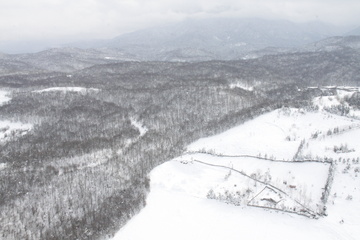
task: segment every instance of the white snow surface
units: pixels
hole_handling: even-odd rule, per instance
[[[137,118],[130,118],[131,124],[139,130],[140,136],[141,137],[145,135],[148,130],[146,126],[142,125],[144,124],[139,121],[135,119]]]
[[[358,141],[360,121],[353,118],[332,114],[322,110],[309,112],[302,109],[293,109],[285,108],[270,112],[218,135],[201,139],[188,146],[187,151],[184,155],[158,166],[150,173],[151,189],[147,199],[147,205],[114,236],[114,240],[161,239],[210,239],[262,239],[266,240],[291,239],[328,240],[337,239],[352,240],[359,239],[360,233],[360,183],[360,165],[354,157],[359,156],[360,148]],[[316,159],[316,156],[339,158],[335,161],[334,180],[326,206],[328,215],[315,219],[281,211],[256,208],[242,204],[238,206],[221,201],[207,198],[210,189],[216,194],[243,192],[246,188],[251,189],[249,198],[259,193],[258,198],[270,198],[281,201],[278,194],[273,194],[266,185],[258,183],[238,172],[260,176],[260,181],[265,181],[287,193],[292,198],[283,198],[283,205],[293,207],[299,202],[315,211],[321,202],[320,198],[328,175],[330,164],[319,162],[296,163],[288,162],[294,158],[302,141],[304,146],[300,150],[300,155],[308,155],[309,159]],[[355,151],[335,153],[333,147],[342,144]],[[286,161],[271,161],[259,158],[259,156],[281,160]],[[334,134],[328,135],[329,130],[333,131],[336,127],[339,131]],[[339,161],[349,156],[353,159]],[[271,176],[270,180],[265,179],[266,175]]]
[[[262,159],[247,157],[236,157],[216,156],[201,154],[186,154],[174,160],[184,163],[192,163],[198,161],[205,163],[222,166],[239,171],[249,176],[256,175],[256,179],[270,184],[291,195],[293,199],[305,205],[316,212],[317,205],[321,205],[322,190],[326,183],[328,175],[330,164],[318,162],[292,162],[270,161]],[[253,188],[254,182],[234,172],[233,171],[226,181],[223,180],[217,183],[212,184],[211,188],[218,192],[226,191],[231,192],[245,192],[248,188],[253,191],[249,198],[253,197],[263,189],[265,185],[259,184]],[[245,199],[247,203],[251,199]],[[293,190],[290,186],[296,187]],[[209,191],[209,187],[205,190]],[[201,197],[207,196],[203,194]],[[227,174],[230,172],[227,169]]]
[[[9,98],[8,96],[8,92],[3,90],[0,90],[0,106],[5,103],[11,100],[10,96]]]
[[[229,87],[232,89],[236,88],[240,88],[247,91],[253,91],[254,89],[254,87],[240,82],[236,83],[229,84],[231,85]]]
[[[6,120],[0,120],[0,143],[5,141],[11,138],[13,138],[17,136],[26,134],[32,128],[32,124],[28,124],[19,122],[14,122]],[[9,92],[2,90],[0,90],[0,105],[1,105],[11,100],[10,96],[9,98],[8,96]],[[0,163],[0,170],[5,168],[6,166],[7,165]]]
[[[151,172],[151,191],[148,196],[147,205],[141,212],[130,220],[115,236],[114,240],[158,239],[264,239],[268,240],[281,239],[308,239],[313,240],[344,239],[349,240],[360,239],[360,183],[359,143],[360,129],[360,111],[351,107],[344,101],[360,88],[330,86],[322,88],[325,94],[329,89],[330,96],[324,96],[313,99],[313,103],[319,111],[289,108],[272,111],[218,135],[201,139],[189,145],[185,154],[159,166]],[[325,184],[330,179],[328,174],[332,168],[334,179],[326,205],[328,215],[313,219],[288,212],[250,207],[246,204],[267,207],[276,202],[275,206],[282,205],[283,209],[305,208],[320,213],[323,205],[321,199]],[[333,107],[337,107],[342,105],[350,109],[350,113],[344,116],[336,115]],[[225,196],[241,196],[239,201],[229,198]],[[333,160],[333,168],[327,163],[324,159]],[[294,160],[313,160],[310,162],[290,162]]]
[[[52,92],[56,91],[61,92],[76,92],[83,93],[92,92],[96,92],[100,91],[100,89],[94,88],[75,87],[74,87],[51,87],[53,88],[48,88],[40,90],[32,91],[36,93]]]
[[[10,138],[13,137],[25,134],[32,129],[32,124],[17,122],[13,122],[6,120],[5,121],[1,120],[0,121],[0,143],[3,141],[5,141]]]
[[[0,143],[10,138],[25,134],[32,128],[32,124],[23,123],[19,122],[14,122],[6,120],[0,120]],[[0,105],[1,105],[11,100],[10,96],[9,98],[8,96],[9,92],[2,90],[0,90]],[[5,168],[5,165],[1,165],[1,162],[0,164],[0,170]]]
[[[319,109],[329,108],[341,105],[340,99],[338,97],[334,96],[319,96],[321,97],[316,97],[313,102],[314,105],[317,105],[321,108]]]
[[[273,111],[265,114],[234,128],[217,135],[201,139],[188,146],[187,151],[192,152],[202,151],[228,155],[244,155],[261,156],[271,158],[273,157],[282,160],[292,160],[296,153],[302,140],[311,138],[312,135],[318,132],[326,133],[330,129],[336,126],[342,127],[355,126],[360,122],[346,117],[339,116],[325,112],[305,112],[301,109],[287,108]]]
[[[331,158],[337,160],[341,158],[349,159],[355,159],[360,157],[360,141],[356,140],[360,137],[360,131],[359,127],[355,127],[350,129],[343,129],[343,131],[339,133],[327,136],[322,136],[315,139],[310,139],[307,143],[302,152],[302,155],[309,156],[317,158]],[[337,147],[340,150],[335,151]]]
[[[359,88],[357,87],[353,87],[339,86],[341,87],[333,86],[327,86],[329,87],[324,87],[319,89],[324,92],[331,90],[334,94],[321,96],[313,99],[313,104],[319,108],[321,110],[327,109],[335,107],[342,105],[350,109],[350,116],[357,116],[359,115],[359,111],[350,106],[349,105],[345,100],[352,97],[354,93],[359,92]]]
[[[6,166],[7,168],[6,163],[0,163],[0,171],[6,168]]]
[[[243,206],[236,206],[205,198],[205,190],[215,182],[224,181],[224,175],[225,171],[195,163],[190,167],[177,161],[170,161],[154,169],[151,173],[151,190],[147,199],[147,205],[139,214],[134,217],[114,236],[113,240],[161,239],[188,240],[207,239],[212,240],[225,239],[229,240],[236,239],[265,239],[269,240],[278,239],[312,239],[316,240],[357,239],[360,233],[357,223],[359,223],[357,215],[359,208],[359,193],[353,201],[354,213],[346,209],[346,200],[339,199],[342,209],[338,210],[334,204],[329,211],[334,211],[329,216],[317,220],[282,212],[271,211]],[[339,222],[344,219],[343,225]]]

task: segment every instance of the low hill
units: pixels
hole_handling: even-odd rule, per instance
[[[301,48],[300,47],[301,51],[328,51],[328,52],[332,51],[336,51],[345,49],[360,50],[360,35],[358,36],[340,36],[327,38],[323,40],[315,42],[305,46],[305,47]]]

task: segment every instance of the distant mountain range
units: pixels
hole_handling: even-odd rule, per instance
[[[327,38],[307,45],[299,49],[303,52],[308,52],[308,51],[312,52],[317,51],[328,51],[326,52],[347,49],[360,50],[360,35],[358,36],[339,36]]]
[[[66,44],[61,44],[61,40],[50,42],[43,41],[39,42],[24,41],[10,42],[0,42],[0,52],[11,53],[23,53],[38,52],[49,48],[74,47],[86,49],[93,48],[114,48],[131,55],[139,60],[196,61],[215,59],[222,59],[227,60],[245,57],[247,53],[270,47],[271,48],[290,48],[302,46],[328,37],[350,35],[360,35],[360,28],[354,29],[347,27],[337,27],[332,25],[319,22],[301,23],[296,23],[284,20],[245,19],[229,18],[211,18],[209,19],[192,19],[181,22],[141,30],[126,34],[121,35],[115,38],[107,40],[94,40],[90,39],[79,42]]]
[[[312,23],[302,24],[285,21],[268,21],[257,19],[209,19],[205,20],[191,20],[159,28],[148,29],[126,34],[110,40],[102,41],[92,41],[84,43],[76,43],[60,48],[55,48],[35,53],[19,54],[6,54],[0,53],[0,75],[19,73],[24,74],[44,71],[71,72],[96,65],[128,61],[160,61],[183,62],[194,62],[216,60],[231,60],[254,59],[270,55],[288,54],[312,52],[354,51],[359,53],[360,45],[360,36],[350,36],[348,30],[321,23]],[[348,33],[340,36],[343,32]]]
[[[292,48],[297,47],[317,41],[325,38],[344,34],[348,30],[346,29],[318,22],[308,23],[294,23],[289,21],[281,20],[243,19],[212,19],[190,20],[162,27],[153,28],[142,30],[127,34],[122,35],[111,40],[72,44],[68,46],[74,47],[107,48],[115,48],[133,54],[142,60],[181,61],[198,61],[214,59],[230,60],[242,58],[251,52],[270,47],[273,48]]]
[[[356,27],[358,28],[352,30],[352,31],[346,33],[345,35],[349,36],[354,35],[355,35],[359,36],[360,34],[360,27]]]

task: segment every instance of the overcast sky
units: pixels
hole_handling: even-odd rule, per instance
[[[0,41],[9,41],[67,39],[97,38],[101,39],[114,37],[120,34],[151,26],[178,21],[188,18],[199,18],[219,16],[228,17],[249,17],[278,18],[296,21],[311,21],[318,20],[335,24],[360,25],[360,0],[235,0],[117,0],[0,0]]]

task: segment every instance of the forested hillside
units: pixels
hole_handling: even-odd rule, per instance
[[[308,106],[312,97],[321,95],[321,91],[306,88],[310,86],[339,84],[358,85],[360,73],[359,52],[344,50],[332,52],[297,53],[268,56],[252,60],[226,61],[214,61],[194,63],[145,62],[125,62],[94,65],[88,68],[71,71],[67,68],[63,71],[49,72],[47,68],[27,60],[28,66],[19,70],[18,60],[1,65],[5,70],[1,72],[0,87],[11,98],[0,105],[0,140],[0,239],[96,239],[111,235],[144,206],[149,186],[147,175],[151,169],[167,160],[180,155],[187,145],[199,138],[221,132],[265,112],[284,106]],[[11,130],[7,121],[32,125],[26,131],[19,128]]]

